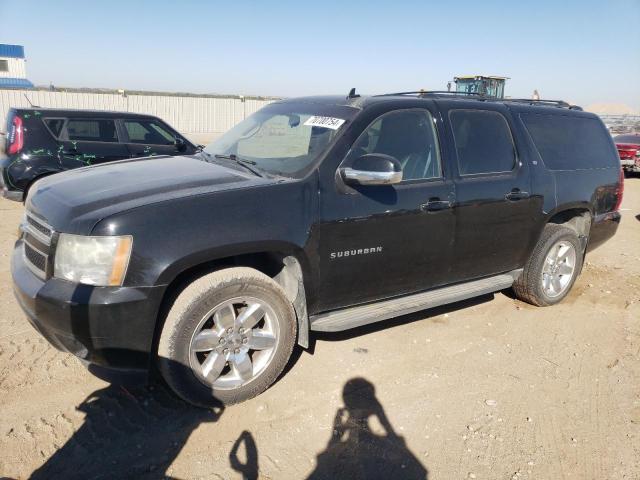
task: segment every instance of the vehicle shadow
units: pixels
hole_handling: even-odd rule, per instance
[[[176,397],[161,384],[134,387],[112,384],[94,392],[76,408],[86,414],[82,425],[63,446],[58,449],[30,478],[35,479],[63,478],[68,479],[139,478],[143,479],[172,478],[165,473],[180,452],[190,435],[200,424],[217,421],[224,409],[222,405],[207,409],[190,406]]]
[[[428,479],[428,471],[408,448],[404,439],[395,432],[375,394],[375,386],[364,378],[353,378],[346,383],[343,390],[344,407],[336,411],[331,437],[324,451],[317,456],[317,466],[307,479],[313,480],[343,478],[356,479],[397,478]],[[375,432],[370,423],[370,419],[376,419],[378,425]]]
[[[634,217],[639,221],[640,221],[640,214],[639,214]]]

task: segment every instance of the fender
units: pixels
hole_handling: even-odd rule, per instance
[[[305,276],[310,275],[309,263],[304,252],[300,247],[284,241],[262,241],[256,242],[231,244],[193,252],[184,257],[178,258],[163,267],[154,284],[159,285],[166,285],[171,283],[181,274],[189,270],[209,264],[219,264],[232,263],[239,257],[265,255],[276,255],[282,258],[291,256],[297,260],[301,266]]]
[[[32,158],[27,161],[23,160],[19,157],[16,157],[6,165],[6,177],[10,185],[18,190],[27,191],[30,186],[36,181],[44,177],[64,171],[56,164],[52,164],[50,157],[40,157]]]
[[[545,217],[546,223],[553,217],[560,213],[571,210],[581,210],[588,211],[592,218],[594,216],[593,205],[587,201],[577,201],[575,202],[571,202],[565,203],[558,205],[554,208],[547,212],[545,212]]]

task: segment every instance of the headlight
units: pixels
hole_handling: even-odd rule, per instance
[[[119,286],[123,283],[130,257],[132,245],[132,236],[84,236],[61,233],[59,237],[55,253],[54,276],[63,279],[74,282],[100,286]]]

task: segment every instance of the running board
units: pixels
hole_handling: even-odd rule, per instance
[[[310,317],[310,327],[312,331],[331,332],[341,331],[384,320],[416,312],[422,310],[456,302],[509,288],[522,272],[521,268],[508,273],[473,281],[392,299],[315,315]]]

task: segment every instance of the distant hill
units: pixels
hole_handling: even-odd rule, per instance
[[[584,110],[591,112],[601,115],[636,115],[639,113],[629,106],[625,104],[617,103],[595,103],[587,106]]]

